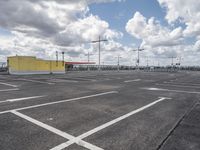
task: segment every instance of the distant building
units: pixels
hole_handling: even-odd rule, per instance
[[[64,74],[65,72],[65,65],[63,61],[45,60],[39,59],[33,56],[11,56],[13,57],[8,57],[7,60],[8,69],[10,74],[61,74],[59,73]]]

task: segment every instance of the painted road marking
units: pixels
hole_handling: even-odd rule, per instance
[[[19,86],[11,84],[10,84],[2,82],[0,82],[0,84],[12,87],[16,88],[17,87]]]
[[[21,101],[26,100],[40,98],[45,97],[45,95],[41,96],[36,96],[28,97],[20,98],[12,99],[8,99],[4,101],[0,101],[0,103],[11,102]]]
[[[19,117],[24,119],[32,123],[49,131],[66,139],[71,140],[75,138],[75,137],[69,134],[58,129],[43,123],[35,119],[21,113],[14,110],[10,112],[18,116]],[[96,146],[84,141],[80,139],[77,143],[79,145],[91,150],[104,150]]]
[[[46,103],[35,105],[30,106],[26,107],[19,108],[10,110],[8,110],[0,112],[0,114],[3,114],[8,113],[14,110],[16,111],[29,109],[34,108],[45,106],[56,104],[67,102],[75,101],[79,100],[84,99],[95,97],[101,96],[109,94],[115,94],[119,92],[115,91],[109,91],[111,92],[106,92],[92,95],[86,96],[75,98],[70,99],[62,100],[59,101]]]
[[[141,81],[141,79],[133,79],[135,80],[130,80],[124,81],[125,83],[136,82]]]
[[[52,79],[49,81],[53,82],[57,82],[61,83],[66,82],[74,83],[78,83],[78,81],[72,80],[58,79]]]
[[[182,87],[195,88],[200,88],[200,86],[188,86],[184,85],[170,84],[157,84],[155,85],[168,86],[178,87]]]
[[[176,82],[175,84],[179,85],[183,85],[196,86],[200,86],[200,84],[188,83],[184,82],[180,83]],[[174,82],[173,82],[165,82],[163,83],[174,84]]]
[[[78,80],[85,81],[89,81],[94,82],[98,80],[92,79],[81,77],[68,77],[63,80],[69,79],[67,80],[74,80],[74,81]],[[86,77],[87,77],[87,76],[86,75]]]
[[[126,114],[109,122],[106,123],[91,130],[73,139],[68,141],[68,142],[63,143],[51,149],[52,150],[61,150],[75,143],[77,143],[77,141],[81,140],[97,132],[115,124],[127,118],[144,110],[162,101],[167,99],[171,99],[172,98],[163,97],[159,97],[159,99],[151,103],[140,108]]]
[[[13,91],[20,90],[17,88],[13,88],[15,89],[6,89],[0,90],[0,92],[2,92]]]
[[[84,78],[77,78],[77,77],[74,79],[78,79],[88,81],[94,82],[98,80],[86,78],[82,77]]]
[[[15,79],[17,80],[26,81],[35,83],[39,83],[52,85],[56,83],[47,82],[35,80],[29,79]]]
[[[140,88],[143,89],[153,91],[163,91],[172,92],[183,93],[196,94],[200,94],[200,92],[196,91],[191,91],[177,90],[173,90],[158,88]]]

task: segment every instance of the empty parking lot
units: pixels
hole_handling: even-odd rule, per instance
[[[62,75],[30,75],[24,76],[0,75],[0,150],[83,150],[87,149],[94,150],[167,150],[171,149],[190,150],[200,150],[200,105],[199,101],[200,95],[200,73],[196,72],[179,72],[175,73],[159,72],[142,72],[134,71],[114,72],[110,71],[106,72],[73,72]]]

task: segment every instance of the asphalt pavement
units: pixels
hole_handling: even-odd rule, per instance
[[[25,75],[21,76],[11,75],[0,75],[0,150],[88,150],[168,150],[200,150],[200,74],[199,72],[154,72],[132,71],[102,71],[100,72],[69,72],[65,74],[55,75]]]

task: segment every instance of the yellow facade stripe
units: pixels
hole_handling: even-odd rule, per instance
[[[8,65],[10,74],[42,74],[59,73],[65,73],[65,66],[62,61],[58,61],[48,60],[37,59],[36,57],[32,56],[15,56],[11,57],[8,57]]]

